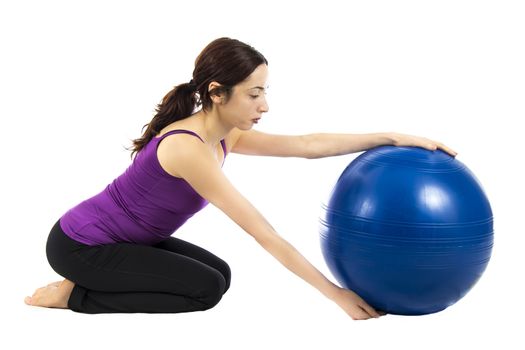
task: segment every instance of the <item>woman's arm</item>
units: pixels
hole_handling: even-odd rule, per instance
[[[368,150],[368,149],[383,145],[408,146],[420,147],[432,150],[440,149],[454,156],[456,152],[439,142],[416,136],[397,133],[344,134],[328,133],[320,133],[296,136],[268,134],[253,130],[248,131],[237,131],[232,138],[232,152],[252,155],[311,158],[320,158],[341,155]]]
[[[163,142],[170,142],[164,148],[172,151],[164,152],[160,160],[168,172],[178,174],[188,182],[199,194],[221,210],[249,234],[267,251],[289,270],[317,289],[324,295],[335,302],[341,307],[354,319],[364,319],[378,316],[377,312],[353,292],[340,288],[331,282],[288,242],[280,236],[254,206],[243,196],[236,189],[224,175],[217,161],[206,147],[199,140],[186,138],[183,142],[183,137],[173,138],[168,137]]]
[[[419,147],[434,151],[440,149],[454,156],[458,153],[441,143],[427,138],[416,136],[390,132],[391,133],[350,134],[314,134],[308,135],[310,152],[314,156],[311,158],[317,158],[340,155],[364,151],[379,146],[383,145],[406,146]]]

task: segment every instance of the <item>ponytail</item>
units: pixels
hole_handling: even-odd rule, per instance
[[[157,106],[155,115],[151,121],[142,127],[146,129],[140,138],[133,140],[133,145],[131,148],[131,158],[136,153],[140,152],[149,141],[154,137],[159,134],[160,131],[168,125],[176,121],[184,119],[190,116],[193,112],[198,102],[195,92],[196,92],[196,87],[192,80],[190,83],[185,83],[177,86],[165,95],[161,102]]]

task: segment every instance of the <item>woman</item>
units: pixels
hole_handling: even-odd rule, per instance
[[[133,141],[132,153],[133,161],[128,169],[97,195],[81,203],[64,214],[51,230],[46,247],[47,257],[52,268],[65,279],[36,290],[32,297],[25,297],[28,305],[69,309],[85,313],[132,312],[184,312],[210,309],[217,304],[230,286],[230,270],[227,263],[206,250],[171,236],[186,220],[210,202],[231,218],[286,267],[336,303],[355,320],[376,317],[380,314],[353,292],[339,287],[328,280],[293,247],[279,235],[253,205],[238,192],[220,169],[228,152],[256,155],[314,158],[325,157],[361,151],[384,144],[418,146],[433,150],[439,148],[454,155],[453,151],[441,144],[424,138],[392,133],[355,135],[339,134],[316,134],[300,136],[277,136],[250,130],[268,110],[265,94],[268,69],[265,57],[253,48],[237,40],[222,37],[210,43],[196,59],[193,78],[189,83],[178,85],[163,98],[142,137]]]

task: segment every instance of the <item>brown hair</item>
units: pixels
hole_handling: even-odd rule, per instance
[[[209,110],[212,106],[211,96],[224,94],[226,102],[231,96],[233,86],[245,80],[259,65],[268,63],[265,57],[252,47],[238,40],[224,37],[214,40],[206,46],[196,59],[192,79],[189,83],[184,83],[176,86],[168,92],[157,106],[155,115],[151,121],[142,127],[146,129],[140,138],[133,140],[131,157],[142,150],[144,146],[166,126],[176,121],[190,117],[196,108],[202,106],[202,110]],[[208,85],[214,81],[222,85],[208,92]]]

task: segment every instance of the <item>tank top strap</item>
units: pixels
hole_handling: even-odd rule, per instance
[[[226,144],[224,139],[223,138],[220,142],[221,144],[224,156],[225,158],[227,154],[227,151]]]
[[[194,136],[200,139],[200,141],[204,143],[204,140],[196,133],[190,130],[182,129],[176,129],[167,132],[159,138],[159,142],[166,137],[173,134],[189,134]],[[223,138],[220,142],[223,152],[225,158],[227,154],[227,149],[226,144],[224,139]]]
[[[200,141],[204,143],[204,140],[196,133],[190,130],[182,129],[176,129],[167,132],[159,138],[161,140],[170,135],[175,134],[189,134],[194,136],[200,139]]]

